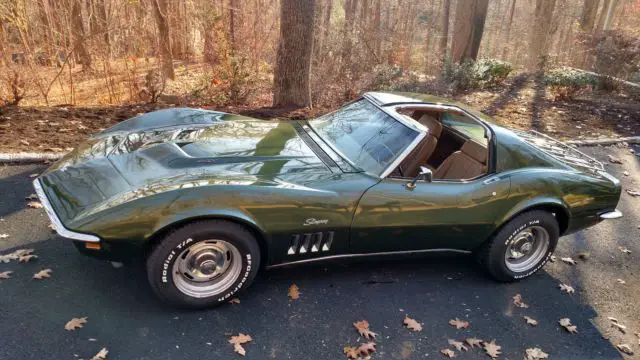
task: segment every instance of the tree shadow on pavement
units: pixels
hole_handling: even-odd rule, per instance
[[[239,295],[240,305],[225,304],[216,309],[201,311],[176,310],[159,302],[148,287],[145,274],[139,266],[114,269],[109,264],[80,256],[70,243],[57,238],[35,244],[38,261],[25,264],[2,264],[2,270],[14,270],[13,277],[0,283],[0,317],[4,326],[0,327],[0,359],[41,359],[44,352],[50,358],[90,357],[104,345],[110,350],[109,359],[177,359],[194,358],[229,359],[235,356],[228,340],[230,334],[248,333],[254,340],[245,346],[248,359],[286,359],[290,358],[341,359],[343,346],[364,343],[351,324],[364,318],[370,322],[372,331],[379,333],[375,358],[388,359],[439,357],[439,350],[448,347],[447,340],[474,337],[496,341],[502,348],[502,358],[522,359],[526,348],[539,347],[556,359],[604,359],[619,358],[618,354],[589,321],[597,314],[577,296],[566,296],[557,290],[557,281],[544,271],[526,281],[510,284],[497,283],[487,278],[467,256],[411,257],[346,263],[340,262],[273,270],[261,273],[249,290]],[[88,322],[83,328],[73,332],[64,331],[64,324],[72,318],[88,316]],[[411,332],[401,325],[406,315],[423,323],[424,331],[417,333]],[[570,334],[558,326],[558,319],[568,317],[578,328],[579,334]],[[52,278],[40,281],[30,279],[32,274],[43,268],[53,268]],[[300,287],[301,298],[292,302],[287,296],[287,289],[294,283]],[[470,322],[470,328],[457,330],[447,323],[456,317]],[[519,292],[530,308],[523,309],[513,306],[512,297]],[[486,356],[477,348],[465,353],[459,353],[458,358],[477,358]],[[539,321],[537,328],[526,325],[524,314]]]

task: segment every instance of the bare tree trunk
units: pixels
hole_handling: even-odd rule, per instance
[[[603,30],[607,12],[610,4],[612,0],[603,0],[602,5],[598,19],[598,21],[596,27],[597,31]]]
[[[6,47],[7,41],[5,26],[4,22],[0,19],[0,60],[4,61],[4,63],[9,63],[8,52]]]
[[[447,58],[447,46],[449,34],[450,11],[451,9],[451,0],[444,0],[444,6],[442,20],[442,32],[440,40],[440,54],[442,55],[443,63]]]
[[[374,17],[374,28],[373,32],[375,37],[375,52],[379,60],[381,57],[382,39],[381,16],[381,0],[376,0],[375,10]]]
[[[171,44],[171,33],[168,18],[168,7],[167,0],[151,0],[158,28],[159,34],[160,51],[162,59],[162,70],[165,77],[173,80],[175,77],[173,65],[173,60]]]
[[[529,53],[529,66],[532,68],[536,66],[541,57],[545,57],[548,55],[550,46],[552,41],[553,35],[557,29],[557,24],[554,23],[553,16],[556,0],[536,0],[535,15],[533,25],[534,31],[532,31]]]
[[[605,20],[603,26],[603,30],[610,30],[611,28],[612,21],[615,8],[617,4],[617,0],[610,0],[608,8],[607,8]]]
[[[490,53],[493,58],[497,57],[499,45],[500,45],[500,39],[503,31],[506,18],[508,14],[508,11],[503,11],[502,1],[500,1],[499,6],[498,13],[501,13],[499,26],[494,33],[494,35],[490,49]]]
[[[580,20],[580,24],[583,31],[587,32],[591,32],[594,28],[598,10],[600,4],[600,0],[584,0],[584,3],[582,13]]]
[[[311,107],[310,75],[311,57],[313,50],[313,36],[314,0],[281,0],[280,9],[280,37],[278,46],[276,66],[274,74],[274,106],[282,106],[291,105],[303,107]]]
[[[78,56],[79,62],[83,66],[83,70],[91,69],[91,56],[86,46],[84,37],[85,35],[80,0],[74,0],[72,6],[71,14],[72,30],[75,52]]]
[[[512,0],[509,12],[507,25],[506,30],[506,37],[504,43],[503,41],[503,46],[502,59],[504,60],[508,60],[507,57],[508,53],[512,26],[514,13],[515,11],[516,0]]]
[[[229,41],[232,54],[235,56],[236,50],[236,41],[235,26],[236,28],[235,19],[235,14],[237,5],[236,0],[229,0]]]
[[[414,36],[415,34],[414,29],[416,16],[415,15],[415,10],[416,0],[410,2],[407,11],[406,15],[405,24],[404,38],[407,39],[407,44],[406,51],[402,62],[404,70],[411,67],[411,55],[413,48]]]
[[[345,19],[345,23],[343,29],[342,50],[341,59],[342,57],[341,65],[341,74],[344,76],[347,70],[351,64],[351,56],[352,36],[353,24],[354,20],[355,4],[357,7],[357,0],[345,0],[344,3]]]
[[[469,0],[467,1],[459,1],[456,10],[456,17],[454,27],[454,36],[452,44],[452,60],[456,62],[461,62],[467,59],[476,60],[483,34],[488,6],[488,0]]]

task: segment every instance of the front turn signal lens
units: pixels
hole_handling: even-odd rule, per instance
[[[100,243],[90,242],[85,243],[85,249],[97,250],[101,250],[101,246]]]

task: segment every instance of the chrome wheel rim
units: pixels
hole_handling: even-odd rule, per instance
[[[242,268],[242,259],[239,251],[234,245],[222,240],[206,240],[194,244],[182,251],[176,259],[172,267],[172,278],[177,289],[186,295],[197,298],[204,298],[219,295],[229,288],[239,278]]]
[[[530,226],[517,233],[507,245],[505,256],[505,263],[507,268],[512,271],[519,273],[529,271],[538,265],[547,254],[550,242],[547,230],[540,226]]]

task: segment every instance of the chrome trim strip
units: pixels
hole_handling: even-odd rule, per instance
[[[379,178],[383,179],[386,178],[395,168],[399,166],[402,161],[415,149],[426,136],[428,134],[425,132],[419,132],[418,136],[409,145],[382,173]]]
[[[100,242],[100,238],[96,236],[92,235],[75,232],[69,230],[65,228],[54,211],[40,183],[39,179],[36,179],[32,182],[38,197],[40,200],[47,214],[53,225],[55,230],[60,236],[71,239],[80,241],[89,242]]]
[[[600,214],[600,218],[604,220],[611,219],[615,219],[620,218],[624,215],[620,211],[616,209],[616,210],[609,212],[605,212],[607,213]]]
[[[349,254],[333,255],[301,260],[266,266],[267,269],[271,269],[307,263],[311,263],[328,260],[336,259],[381,256],[411,254],[415,254],[437,252],[449,252],[465,254],[470,254],[471,251],[443,248],[445,249],[433,249],[415,250],[399,251],[385,252],[369,253]]]

